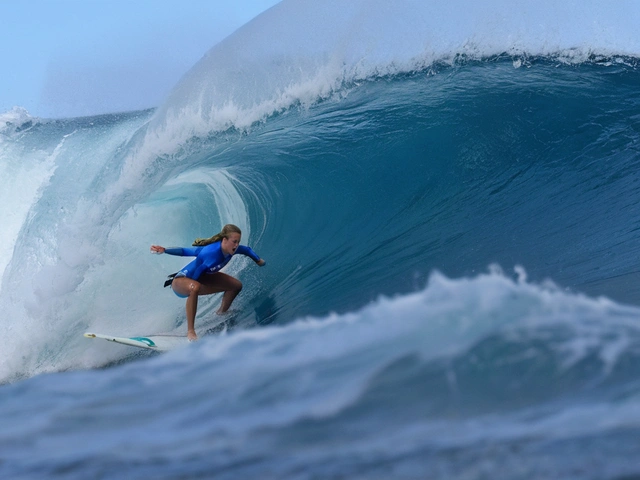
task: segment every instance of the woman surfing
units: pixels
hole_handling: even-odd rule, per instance
[[[241,236],[241,231],[236,225],[228,224],[223,227],[221,232],[207,239],[197,239],[193,244],[193,248],[167,248],[157,245],[151,245],[151,252],[159,254],[164,253],[179,256],[192,256],[197,257],[173,276],[173,279],[166,282],[165,286],[170,285],[175,294],[182,298],[186,298],[186,312],[188,331],[188,337],[190,341],[197,340],[197,335],[195,331],[195,319],[197,311],[198,296],[224,292],[221,305],[217,312],[219,314],[226,312],[242,288],[242,283],[234,277],[219,271],[238,253],[249,257],[260,266],[265,265],[265,260],[260,258],[251,248],[240,244]]]

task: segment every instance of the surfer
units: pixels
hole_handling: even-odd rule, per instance
[[[189,341],[197,340],[195,329],[195,319],[197,310],[198,296],[224,292],[221,305],[217,312],[219,314],[226,312],[242,288],[242,283],[234,277],[219,271],[231,260],[232,256],[239,253],[249,257],[259,266],[265,265],[265,260],[260,258],[251,248],[240,244],[241,236],[241,231],[236,225],[228,224],[223,227],[221,232],[207,239],[197,238],[192,245],[196,248],[167,248],[157,245],[151,245],[151,252],[159,254],[165,253],[178,256],[196,256],[194,260],[177,273],[170,275],[170,279],[165,282],[165,287],[170,285],[175,294],[182,298],[186,298],[186,312]]]

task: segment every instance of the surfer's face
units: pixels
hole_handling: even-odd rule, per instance
[[[231,233],[226,237],[222,239],[221,244],[221,248],[223,252],[228,255],[230,254],[234,254],[238,247],[240,243],[241,235],[237,233]]]

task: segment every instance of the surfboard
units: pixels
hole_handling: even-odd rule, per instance
[[[190,342],[186,336],[167,334],[162,334],[145,336],[129,337],[120,337],[96,333],[86,332],[83,337],[103,339],[108,341],[139,348],[158,351],[168,351],[187,344]]]

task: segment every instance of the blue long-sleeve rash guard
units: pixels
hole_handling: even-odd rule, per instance
[[[251,248],[243,245],[239,245],[234,254],[227,255],[222,252],[221,247],[221,240],[212,244],[202,247],[180,248],[171,248],[165,249],[165,253],[177,256],[195,256],[196,258],[182,269],[179,273],[191,279],[198,280],[202,274],[217,272],[227,264],[235,254],[243,254],[257,262],[261,259]]]

